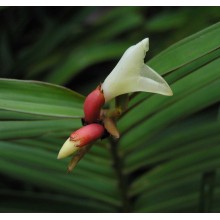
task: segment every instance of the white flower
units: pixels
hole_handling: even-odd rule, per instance
[[[144,60],[146,53],[149,49],[149,39],[147,38],[137,44],[127,49],[118,63],[111,73],[107,77],[102,85],[102,89],[105,97],[105,103],[117,96],[127,93],[135,92],[140,91],[156,93],[169,96],[174,95],[171,89],[164,79],[157,73],[152,69],[144,63]]]

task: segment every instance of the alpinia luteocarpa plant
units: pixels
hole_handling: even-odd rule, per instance
[[[78,89],[71,83],[72,90],[65,87],[40,81],[23,80],[0,78],[0,156],[1,193],[0,211],[7,212],[149,212],[219,212],[220,166],[220,125],[219,121],[220,83],[219,67],[220,63],[220,22],[205,29],[174,44],[147,62],[148,65],[166,79],[174,92],[174,96],[168,97],[151,93],[142,92],[128,95],[128,93],[104,100],[104,85],[107,80],[98,80],[86,81],[87,85],[95,81],[92,88],[96,89],[86,98],[82,95],[73,91]],[[57,153],[67,137],[71,146],[70,138],[77,142],[75,147],[77,152],[73,153],[67,151],[72,158],[68,167],[70,172],[80,159],[85,156],[78,164],[72,175],[66,175],[65,168],[68,158],[61,160],[56,160]],[[80,56],[87,56],[87,52],[91,54],[95,52],[88,50],[88,45],[81,45],[85,47]],[[58,80],[64,75],[60,68],[54,76],[54,80]],[[96,49],[97,53],[105,53],[111,46],[107,46],[100,51]],[[95,96],[99,102],[92,102],[89,96]],[[102,141],[95,141],[101,137],[112,136]],[[103,74],[103,63],[99,60],[101,74]],[[90,89],[83,86],[83,91],[89,94]],[[73,50],[74,58],[79,56]],[[118,42],[113,51],[122,43]],[[71,65],[75,67],[78,60]],[[114,55],[115,61],[119,57]],[[74,73],[69,77],[73,79]],[[127,42],[127,47],[132,42]],[[60,55],[65,59],[65,54]],[[17,182],[19,187],[14,187]],[[80,65],[86,65],[83,61]],[[87,105],[88,101],[93,105]],[[83,139],[84,135],[88,138]],[[114,86],[116,82],[112,81]]]
[[[121,95],[140,91],[147,92],[156,93],[172,97],[173,93],[166,81],[156,72],[144,63],[144,60],[146,53],[149,49],[149,39],[147,38],[135,45],[128,48],[114,69],[107,77],[101,85],[100,85],[86,97],[84,104],[84,118],[82,119],[84,126],[71,134],[62,147],[58,155],[58,160],[69,156],[77,152],[82,148],[85,148],[92,144],[95,140],[111,135],[115,138],[119,138],[119,132],[115,123],[120,114],[125,110],[116,105],[114,109],[102,109],[104,104]],[[78,161],[73,159],[68,167],[68,171],[74,168]],[[119,104],[123,106],[123,103]]]

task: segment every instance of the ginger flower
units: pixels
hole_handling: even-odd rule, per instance
[[[105,97],[105,102],[107,102],[115,97],[126,93],[130,93],[140,91],[147,92],[156,93],[168,96],[172,96],[173,95],[172,91],[169,86],[166,82],[161,76],[148,66],[144,62],[144,60],[146,53],[149,49],[149,40],[150,39],[146,38],[135,45],[128,48],[125,52],[120,60],[113,70],[107,77],[102,85],[102,89]]]
[[[60,150],[57,158],[60,159],[67,157],[77,152],[71,161],[68,170],[71,171],[82,157],[87,151],[86,149],[95,141],[103,138],[110,135],[117,140],[120,136],[116,126],[117,114],[118,109],[107,109],[103,110],[102,108],[104,104],[118,96],[123,94],[141,91],[146,92],[156,93],[168,96],[174,95],[170,87],[162,77],[152,69],[144,63],[144,60],[146,53],[149,49],[149,39],[147,38],[135,45],[128,48],[123,55],[114,69],[107,77],[104,82],[100,85],[86,97],[83,108],[84,110],[83,127],[72,133]]]

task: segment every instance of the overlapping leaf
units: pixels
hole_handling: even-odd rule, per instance
[[[131,198],[136,197],[135,210],[139,212],[183,212],[187,210],[195,212],[204,211],[200,206],[201,200],[209,199],[202,197],[202,176],[211,171],[215,172],[217,176],[214,180],[214,193],[218,190],[219,184],[218,180],[219,170],[219,154],[220,140],[218,136],[220,130],[218,118],[218,104],[220,100],[220,73],[218,68],[220,64],[219,53],[220,41],[215,35],[220,29],[220,23],[209,28],[172,46],[149,62],[152,66],[168,79],[174,92],[173,98],[161,97],[155,95],[141,94],[134,97],[131,102],[130,108],[126,114],[122,117],[119,124],[123,134],[120,143],[120,150],[122,155],[124,155],[124,170],[127,175],[135,175],[136,172],[140,172],[139,176],[131,185],[129,193]],[[211,38],[214,40],[210,44],[206,42]],[[212,211],[211,205],[206,211]],[[211,200],[213,200],[214,195],[210,195]],[[179,191],[180,188],[184,190]]]
[[[0,109],[10,110],[32,114],[43,115],[57,117],[78,118],[82,117],[82,110],[83,96],[80,95],[66,88],[46,83],[34,81],[8,80],[6,79],[0,79]]]

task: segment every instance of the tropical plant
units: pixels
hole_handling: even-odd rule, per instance
[[[66,174],[65,168],[68,160],[56,160],[57,154],[67,136],[82,125],[80,120],[83,115],[83,108],[84,96],[62,86],[38,81],[10,79],[0,79],[0,132],[0,174],[6,180],[0,183],[1,189],[0,211],[5,212],[170,212],[219,212],[220,195],[220,135],[219,111],[220,91],[220,22],[197,33],[178,42],[151,59],[147,64],[161,74],[171,86],[174,96],[168,97],[147,93],[137,93],[130,95],[130,99],[128,109],[118,121],[118,128],[121,133],[121,137],[117,142],[109,139],[96,142],[91,149],[79,163],[71,174]],[[102,51],[108,50],[100,46]],[[17,186],[12,187],[15,181]]]

